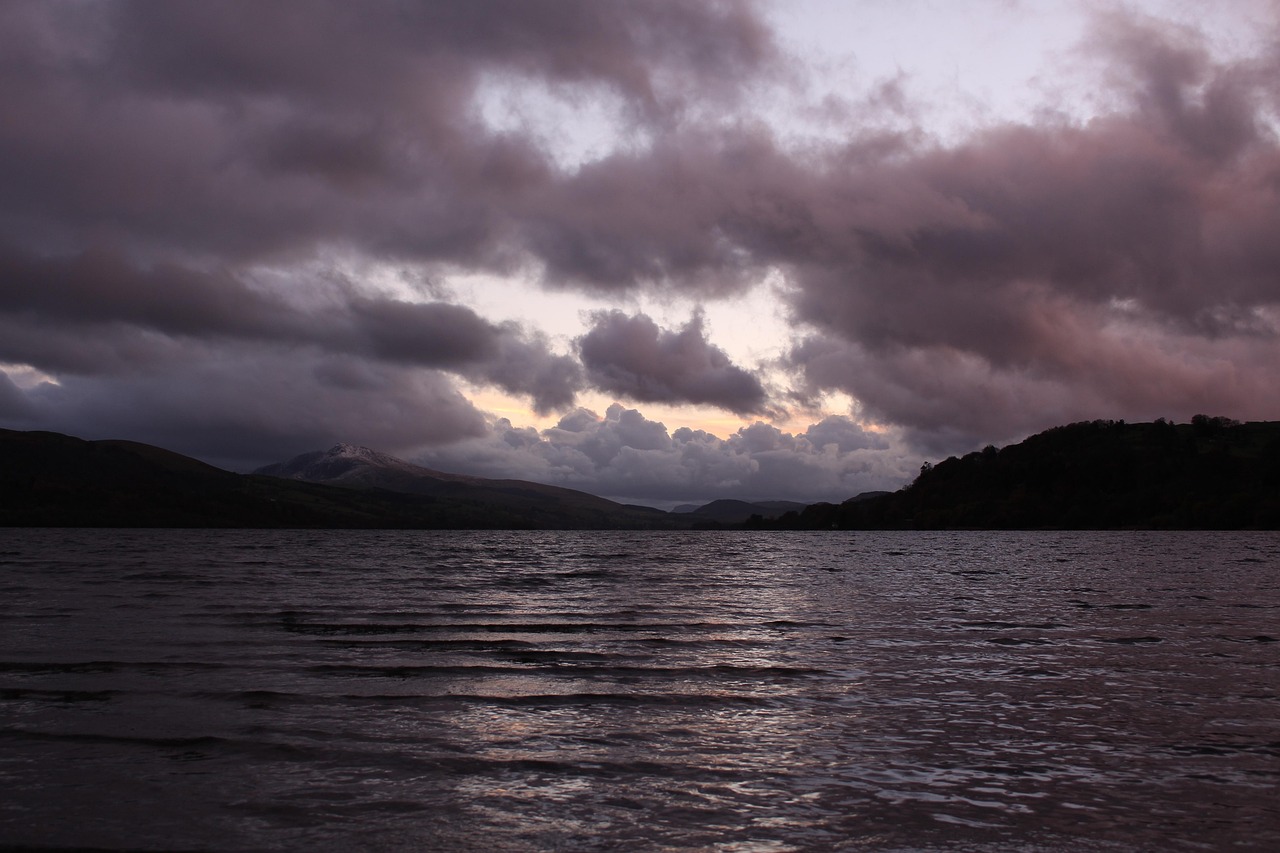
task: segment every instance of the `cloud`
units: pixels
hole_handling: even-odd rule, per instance
[[[529,396],[540,410],[570,407],[582,380],[577,360],[552,352],[548,341],[513,324],[491,324],[468,308],[441,302],[413,303],[363,294],[348,281],[310,281],[306,300],[268,289],[226,270],[209,272],[169,262],[145,267],[112,250],[96,248],[68,257],[44,257],[14,250],[0,251],[0,362],[29,365],[58,379],[23,392],[6,377],[0,384],[0,415],[8,425],[57,430],[85,437],[122,437],[152,442],[232,468],[248,469],[338,441],[364,443],[391,451],[459,440],[485,431],[483,415],[455,389],[454,376]]]
[[[514,477],[575,488],[625,501],[668,505],[681,502],[704,502],[724,497],[752,500],[841,501],[862,491],[898,488],[919,465],[920,459],[879,434],[867,432],[848,418],[834,415],[796,435],[763,423],[755,423],[724,440],[701,430],[681,428],[670,433],[662,423],[647,419],[641,412],[614,403],[602,417],[582,408],[568,414],[554,427],[543,431],[516,427],[504,418],[495,422],[485,435],[444,447],[424,449],[416,457],[422,464],[445,470],[465,470],[492,477]]]
[[[1247,418],[1280,418],[1274,366],[1280,356],[1280,88],[1274,36],[1257,56],[1223,59],[1194,28],[1176,28],[1117,6],[1098,15],[1085,47],[1100,62],[1093,115],[1075,120],[1060,113],[1022,123],[977,123],[968,135],[939,140],[901,80],[843,98],[820,139],[771,126],[760,93],[800,95],[806,57],[783,56],[755,3],[480,1],[476,3],[339,2],[173,4],[109,2],[0,5],[0,186],[0,361],[34,366],[59,382],[15,399],[66,424],[145,425],[152,409],[176,425],[202,382],[227,411],[258,412],[257,393],[293,402],[271,417],[244,417],[231,433],[306,437],[320,416],[308,401],[329,401],[355,412],[386,405],[388,449],[411,444],[409,418],[437,440],[467,436],[478,464],[508,446],[512,462],[648,494],[661,470],[688,488],[735,480],[745,459],[757,466],[744,482],[773,485],[782,475],[829,477],[819,458],[872,453],[838,423],[787,441],[755,427],[724,440],[672,433],[621,414],[548,435],[506,432],[499,447],[476,437],[478,415],[454,398],[454,377],[527,396],[540,413],[566,410],[589,384],[632,401],[713,405],[744,415],[769,415],[771,399],[758,366],[735,364],[708,340],[699,315],[680,330],[663,330],[643,315],[602,312],[568,355],[530,328],[494,322],[459,304],[394,299],[359,283],[314,273],[331,256],[432,271],[500,272],[616,300],[642,290],[695,302],[729,297],[768,277],[781,280],[796,333],[786,359],[797,400],[841,390],[855,398],[857,418],[890,426],[929,452],[959,450],[1084,417],[1186,417],[1199,410]],[[564,165],[535,126],[490,124],[481,101],[492,81],[538,86],[552,97],[601,104],[620,143],[579,164]],[[432,433],[423,400],[441,406],[441,430]]]
[[[486,381],[514,394],[527,395],[532,401],[534,410],[541,415],[563,410],[573,405],[576,393],[584,384],[581,367],[575,359],[553,353],[546,338],[537,334],[527,335],[516,325],[508,323],[501,326],[496,357],[482,364],[474,374],[476,381]]]
[[[1111,77],[1114,85],[1128,96],[1144,121],[1194,155],[1216,161],[1228,160],[1260,140],[1263,125],[1258,114],[1260,87],[1270,76],[1271,68],[1243,63],[1230,66],[1216,66],[1200,33],[1152,19],[1114,11],[1099,13],[1094,20],[1091,42],[1099,54],[1112,60]]]
[[[350,282],[291,282],[294,286],[307,285],[316,307],[294,305],[282,295],[255,288],[241,276],[225,271],[207,272],[169,262],[148,267],[133,263],[116,250],[93,248],[71,257],[42,257],[14,250],[0,250],[0,330],[0,359],[83,376],[117,374],[163,362],[181,361],[184,349],[217,343],[227,353],[251,345],[275,345],[282,353],[308,348],[315,354],[340,354],[400,365],[445,370],[477,382],[531,397],[540,410],[569,407],[581,385],[581,371],[573,358],[554,354],[547,339],[513,324],[493,325],[467,307],[441,302],[420,303],[363,295]]]
[[[796,263],[795,315],[818,331],[793,348],[789,359],[812,390],[841,389],[858,398],[867,416],[908,427],[927,445],[950,448],[1012,438],[1061,422],[1096,417],[1186,417],[1197,411],[1225,411],[1244,418],[1280,417],[1270,365],[1280,356],[1280,255],[1270,234],[1280,225],[1280,195],[1267,176],[1280,168],[1275,133],[1263,130],[1261,80],[1246,64],[1216,65],[1192,36],[1114,17],[1103,47],[1128,86],[1129,107],[1080,125],[1008,126],[990,129],[950,148],[921,150],[882,164],[875,177],[853,179],[860,201],[846,210],[839,230],[859,235],[827,263]],[[814,227],[813,242],[827,241],[826,228]],[[863,207],[883,212],[878,220],[860,213]]]
[[[24,422],[31,414],[31,407],[23,392],[13,381],[6,370],[0,369],[0,416],[16,424]]]
[[[106,377],[71,376],[27,390],[21,397],[29,420],[49,429],[89,438],[128,438],[155,444],[237,470],[250,469],[342,440],[397,451],[432,442],[448,442],[485,433],[484,417],[440,374],[340,356],[292,353],[254,345],[232,351],[188,347],[175,358]]]
[[[8,120],[0,131],[0,217],[14,240],[52,253],[106,231],[126,251],[215,256],[231,266],[296,257],[336,243],[368,255],[500,266],[510,261],[509,234],[525,198],[556,179],[552,160],[534,135],[493,131],[480,118],[475,97],[482,82],[493,77],[539,81],[587,97],[610,92],[624,107],[617,121],[637,127],[666,127],[678,123],[691,104],[737,102],[747,81],[777,64],[780,55],[753,4],[731,0],[697,4],[652,0],[624,4],[491,0],[469,3],[412,3],[372,0],[357,7],[334,0],[299,5],[275,0],[173,6],[110,0],[102,3],[7,6],[2,14],[6,62],[0,89]]]
[[[456,264],[507,271],[527,261],[527,223],[542,207],[529,201],[560,179],[548,150],[534,134],[491,129],[479,116],[476,94],[487,79],[534,80],[586,97],[611,92],[622,108],[617,120],[633,128],[674,127],[694,105],[737,102],[746,80],[778,60],[771,34],[748,2],[689,4],[656,0],[628,4],[509,2],[411,4],[374,1],[355,9],[346,3],[241,2],[185,8],[136,3],[9,5],[0,10],[0,100],[7,116],[0,137],[0,359],[33,366],[58,378],[38,393],[4,389],[8,413],[29,404],[39,425],[102,436],[103,430],[230,458],[248,458],[255,433],[264,449],[340,437],[394,449],[408,442],[446,442],[475,432],[478,415],[453,389],[452,376],[528,397],[542,414],[572,406],[584,380],[577,358],[555,353],[548,338],[513,323],[492,323],[463,305],[390,299],[353,282],[312,274],[327,252],[380,261]]]
[[[767,395],[758,378],[732,363],[726,354],[705,338],[703,317],[698,313],[678,331],[663,330],[646,314],[629,316],[617,310],[596,313],[590,330],[576,342],[590,382],[604,391],[644,402],[709,404],[740,414],[759,414],[767,409]]]
[[[851,134],[848,144],[795,151],[759,127],[688,131],[643,151],[618,153],[558,184],[534,230],[534,245],[556,274],[598,290],[653,285],[714,295],[765,269],[779,269],[787,280],[798,340],[788,359],[807,395],[838,389],[855,397],[865,417],[905,427],[923,448],[959,450],[1082,418],[1185,416],[1208,409],[1251,418],[1280,418],[1269,367],[1280,357],[1280,253],[1273,235],[1280,232],[1274,59],[1216,61],[1199,34],[1116,12],[1101,19],[1088,47],[1105,60],[1114,101],[1089,122],[1050,117],[1037,124],[990,125],[946,146],[923,134]]]
[[[376,357],[411,364],[454,367],[492,358],[497,354],[497,339],[501,331],[486,322],[470,309],[445,303],[413,303],[381,298],[358,298],[350,304],[351,322],[362,341]]]
[[[209,273],[168,262],[146,268],[136,265],[115,247],[93,245],[73,254],[51,257],[0,245],[0,311],[68,323],[123,323],[162,330],[171,334],[250,336],[268,336],[294,333],[283,323],[289,310],[282,303],[250,288],[240,279],[224,271]]]

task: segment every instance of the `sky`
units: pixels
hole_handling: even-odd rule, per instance
[[[662,508],[723,497],[831,502],[909,482],[924,462],[1015,441],[1054,425],[1099,418],[1185,421],[1198,412],[1247,420],[1280,420],[1280,8],[1274,0],[846,0],[681,2],[568,0],[226,0],[216,3],[11,0],[0,16],[0,427],[151,442],[239,472],[341,442],[366,445],[444,471],[535,480]]]

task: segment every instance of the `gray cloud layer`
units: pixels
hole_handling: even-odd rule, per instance
[[[1252,59],[1215,59],[1199,35],[1125,12],[1100,13],[1085,48],[1099,61],[1107,103],[1094,117],[987,126],[953,143],[934,140],[923,127],[885,133],[867,111],[887,107],[910,118],[909,79],[891,81],[840,120],[841,142],[792,145],[752,114],[753,91],[802,79],[803,60],[785,55],[752,2],[324,2],[104,3],[5,3],[0,13],[0,361],[34,366],[60,382],[26,391],[0,381],[0,415],[6,423],[159,438],[184,451],[247,459],[254,447],[347,438],[398,449],[468,437],[469,447],[492,437],[453,376],[527,396],[540,412],[568,409],[588,385],[640,402],[712,404],[740,414],[768,414],[775,405],[753,365],[733,365],[696,320],[679,330],[661,330],[643,315],[599,314],[571,358],[531,331],[491,322],[460,305],[400,301],[316,271],[331,254],[425,268],[440,265],[541,275],[546,285],[610,294],[646,289],[722,299],[774,272],[786,279],[797,338],[786,359],[800,401],[837,389],[855,397],[862,417],[904,430],[919,449],[959,450],[1083,417],[1184,418],[1199,410],[1248,418],[1280,418],[1280,143],[1280,39]],[[495,130],[482,119],[479,98],[490,81],[525,81],[570,99],[607,103],[628,144],[578,168],[563,168],[530,128]],[[620,462],[590,468],[607,480]],[[627,452],[669,452],[624,442]]]

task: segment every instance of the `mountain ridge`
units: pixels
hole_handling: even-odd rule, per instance
[[[89,441],[53,432],[0,430],[0,526],[105,527],[374,528],[421,529],[639,529],[681,527],[660,510],[622,505],[581,492],[519,481],[483,481],[458,475],[456,479],[428,478],[434,487],[407,492],[349,483],[346,487],[256,474],[236,474],[159,447],[123,440]],[[389,468],[413,477],[421,468],[388,456]]]
[[[433,478],[442,481],[467,482],[479,480],[479,478],[436,471],[370,448],[343,442],[334,445],[326,450],[318,450],[300,454],[287,460],[260,467],[250,473],[256,475],[316,482],[326,481],[335,484],[367,485],[364,480],[371,468],[399,472],[407,475]]]
[[[382,489],[393,492],[440,497],[469,497],[491,501],[503,505],[517,505],[526,501],[544,501],[586,512],[620,512],[665,515],[661,510],[618,503],[580,490],[515,479],[494,479],[447,473],[423,467],[383,452],[357,445],[338,443],[327,450],[304,453],[285,461],[255,469],[254,474],[355,489]]]
[[[621,504],[576,490],[517,480],[493,480],[438,472],[368,448],[345,444],[301,455],[247,475],[229,472],[163,448],[124,440],[89,441],[52,432],[0,430],[0,526],[402,528],[425,529],[688,529],[692,527],[774,529],[1248,529],[1280,529],[1280,422],[1244,423],[1198,415],[1188,424],[1093,421],[1056,427],[1002,448],[990,447],[924,467],[914,482],[893,493],[863,493],[838,504],[719,500],[679,513]]]

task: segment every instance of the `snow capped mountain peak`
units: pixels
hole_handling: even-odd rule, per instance
[[[255,473],[314,482],[360,485],[374,485],[382,483],[390,476],[430,477],[463,480],[468,478],[433,471],[367,447],[341,442],[325,450],[306,453],[286,461],[258,469]]]
[[[350,455],[365,452],[373,452],[371,449],[360,446],[340,442],[332,447],[328,450],[328,455]]]
[[[382,465],[390,463],[403,465],[410,464],[396,458],[367,447],[343,443],[338,443],[325,452],[325,457],[331,459],[347,459],[355,461],[367,462],[371,464]]]

